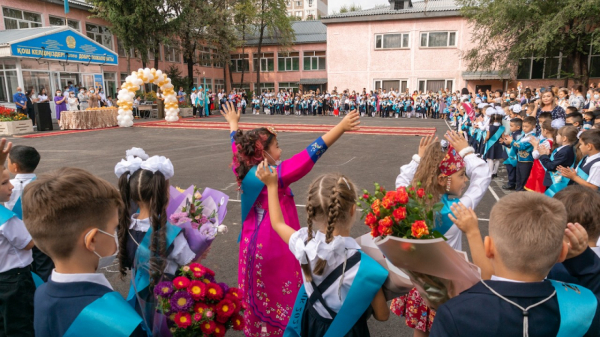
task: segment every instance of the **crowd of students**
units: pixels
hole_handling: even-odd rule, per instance
[[[450,246],[462,251],[462,235],[466,235],[474,263],[481,268],[481,282],[435,309],[427,306],[418,289],[392,301],[391,311],[406,317],[406,324],[415,329],[415,335],[448,336],[600,336],[600,252],[596,246],[599,235],[600,129],[586,129],[579,111],[563,115],[549,90],[534,105],[504,104],[497,100],[505,94],[497,91],[491,99],[462,97],[451,117],[457,129],[445,134],[443,143],[430,136],[422,139],[411,162],[401,167],[396,182],[397,190],[418,182],[431,203],[442,202],[445,208],[435,220]],[[115,167],[119,188],[79,168],[64,168],[38,176],[34,173],[41,159],[35,148],[0,142],[0,163],[8,162],[0,182],[0,251],[0,336],[80,336],[99,330],[111,336],[137,336],[162,335],[153,326],[156,305],[152,288],[161,280],[173,278],[178,268],[196,259],[183,233],[166,220],[170,180],[176,172],[169,158],[147,155],[142,149],[132,148]],[[242,131],[238,126],[242,113],[232,102],[225,102],[221,112],[229,124],[234,176],[243,193],[238,269],[238,281],[245,305],[245,336],[328,336],[369,336],[368,317],[381,321],[389,319],[390,310],[382,286],[389,272],[363,252],[349,233],[358,216],[356,205],[360,193],[350,176],[331,172],[318,176],[310,185],[306,202],[307,227],[301,228],[291,184],[305,177],[332,145],[346,133],[360,127],[359,112],[348,112],[340,122],[297,154],[282,162],[277,131],[272,126]],[[502,159],[513,169],[517,189],[526,189],[531,177],[536,177],[540,193],[524,192],[509,194],[495,204],[489,218],[489,236],[482,240],[475,209],[484,195]],[[126,302],[99,271],[117,258],[121,274],[134,270],[130,293]],[[536,160],[544,173],[534,174]],[[507,115],[509,132],[504,132]]]

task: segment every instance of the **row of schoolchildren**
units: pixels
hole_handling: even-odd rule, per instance
[[[553,121],[551,112],[540,112],[537,117],[529,116],[522,117],[521,105],[492,107],[480,103],[476,109],[475,119],[471,121],[462,108],[456,117],[458,129],[465,133],[479,156],[487,161],[493,177],[497,177],[498,168],[501,163],[505,165],[509,179],[502,189],[522,191],[527,190],[553,195],[568,184],[576,183],[597,189],[600,184],[600,144],[593,140],[598,131],[588,132],[588,130],[596,129],[593,112],[578,113],[575,107],[567,107],[566,121],[558,120]],[[578,171],[585,182],[580,181],[576,176]]]
[[[127,158],[114,168],[119,177],[119,190],[106,181],[78,168],[64,168],[36,177],[35,170],[40,160],[40,154],[32,147],[6,145],[4,138],[0,144],[0,162],[4,163],[8,157],[8,169],[3,169],[0,189],[0,219],[0,336],[82,336],[86,335],[121,336],[148,336],[155,306],[150,289],[162,275],[172,276],[180,266],[190,263],[195,257],[182,233],[168,223],[165,216],[168,198],[169,180],[173,175],[173,166],[167,158],[155,156],[149,158],[142,149],[134,148],[127,152]],[[130,292],[127,302],[110,284],[100,269],[111,266],[115,259],[119,259],[120,271],[124,277],[128,268],[136,268],[136,290]],[[148,254],[135,254],[140,248]],[[16,176],[9,181],[9,172]],[[149,300],[150,307],[142,305]],[[151,313],[145,316],[141,312]]]

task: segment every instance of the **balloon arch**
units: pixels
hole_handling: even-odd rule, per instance
[[[164,98],[165,110],[165,120],[171,122],[178,121],[179,107],[173,85],[170,78],[160,70],[147,68],[143,69],[139,68],[138,71],[134,71],[127,77],[122,85],[117,97],[118,111],[117,119],[119,127],[131,127],[133,124],[133,112],[132,112],[135,93],[139,90],[141,85],[151,83],[160,87]]]

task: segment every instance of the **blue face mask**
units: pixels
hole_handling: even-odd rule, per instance
[[[587,99],[590,99],[591,97],[591,95],[589,93],[586,95]]]

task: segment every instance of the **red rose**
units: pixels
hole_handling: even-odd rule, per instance
[[[379,216],[380,212],[381,202],[379,199],[377,199],[372,203],[371,208],[376,216]]]
[[[419,188],[416,193],[418,194],[416,195],[420,198],[423,198],[425,196],[425,192],[423,188]]]
[[[392,219],[388,216],[383,219],[379,220],[379,225],[385,227],[390,227],[394,224],[393,223]]]
[[[381,204],[385,209],[390,209],[392,206],[392,202],[390,200],[386,199],[384,199]]]
[[[375,215],[371,213],[368,213],[365,219],[365,224],[369,226],[372,226],[376,224],[377,223],[377,219]]]
[[[190,280],[188,278],[181,276],[180,277],[176,277],[173,281],[173,285],[178,289],[183,289],[187,288],[190,284]]]
[[[379,237],[380,236],[377,226],[373,226],[371,230],[371,234],[373,238]]]
[[[428,235],[429,233],[429,229],[426,224],[424,220],[418,220],[413,223],[411,227],[411,231],[413,236],[418,239],[422,237],[424,235]]]
[[[392,233],[391,225],[390,227],[383,226],[379,226],[378,228],[379,234],[384,236],[391,235]]]
[[[407,214],[406,209],[405,207],[400,207],[395,210],[394,210],[393,214],[392,214],[396,221],[400,222],[401,221],[405,219],[406,219]]]
[[[366,200],[370,197],[369,196],[368,194],[365,194],[361,197],[364,197],[362,198]]]
[[[404,187],[400,187],[397,191],[396,195],[395,196],[395,201],[398,203],[403,204],[407,204],[408,202],[409,197],[407,192],[405,188]]]

